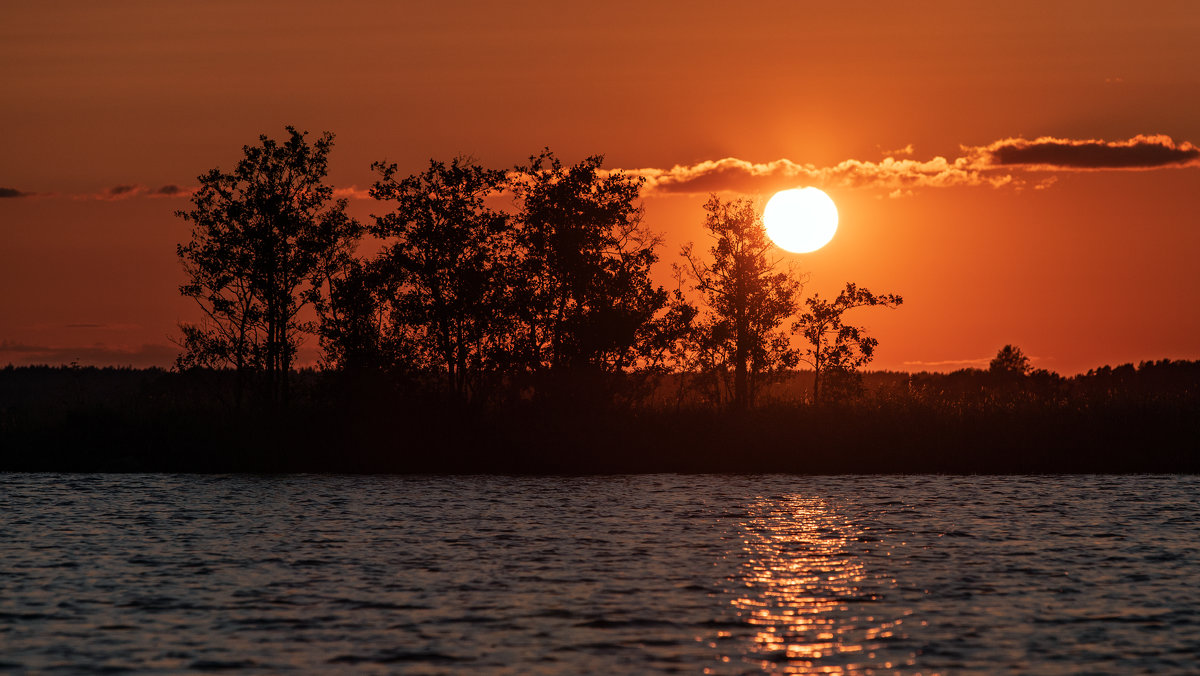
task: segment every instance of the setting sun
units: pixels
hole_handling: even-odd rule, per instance
[[[787,251],[795,253],[808,253],[819,249],[831,241],[837,229],[838,213],[835,204],[827,194],[814,187],[782,190],[772,196],[764,209],[763,218],[767,234],[776,245]]]

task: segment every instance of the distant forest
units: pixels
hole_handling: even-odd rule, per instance
[[[262,135],[231,171],[209,170],[180,217],[192,225],[191,238],[176,251],[188,279],[179,292],[196,301],[202,320],[180,325],[178,360],[171,371],[64,367],[9,367],[0,371],[0,470],[93,471],[596,472],[961,472],[1200,471],[1200,362],[1162,361],[1102,368],[1069,378],[1033,368],[1018,346],[1002,346],[988,367],[946,374],[867,372],[879,342],[849,320],[863,308],[899,308],[904,299],[847,282],[835,298],[804,294],[806,276],[778,260],[751,201],[709,198],[704,206],[707,247],[685,246],[673,262],[674,289],[654,284],[650,269],[660,263],[661,238],[641,224],[641,179],[604,169],[598,155],[568,167],[546,149],[515,168],[493,169],[466,158],[432,162],[420,173],[400,177],[397,165],[379,162],[370,192],[381,214],[359,224],[325,181],[332,134],[313,140],[290,126],[282,142]],[[305,339],[318,341],[323,354],[319,368],[296,368],[296,352]]]

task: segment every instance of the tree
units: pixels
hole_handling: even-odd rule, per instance
[[[867,336],[862,328],[844,324],[842,317],[845,312],[853,308],[880,306],[894,308],[903,303],[901,296],[889,294],[877,295],[852,283],[848,283],[832,302],[821,299],[818,293],[805,300],[807,309],[792,326],[793,331],[802,334],[808,345],[802,352],[801,360],[810,365],[814,370],[813,404],[820,404],[823,378],[830,374],[851,375],[861,366],[871,361],[878,343],[877,339]]]
[[[768,240],[760,217],[749,200],[723,202],[713,194],[704,206],[707,213],[705,226],[715,241],[710,250],[712,263],[701,262],[690,243],[681,250],[686,264],[680,271],[692,281],[708,312],[696,323],[693,341],[696,366],[716,378],[728,373],[730,363],[733,369],[733,405],[740,410],[752,405],[763,375],[793,365],[795,356],[787,337],[778,327],[797,310],[795,300],[803,283],[791,270],[779,270],[777,261],[770,261],[767,255],[773,245]],[[720,401],[720,382],[713,382],[714,392]]]
[[[289,376],[302,333],[314,331],[313,322],[300,319],[305,306],[322,304],[331,281],[347,266],[362,228],[345,213],[347,201],[333,199],[333,189],[324,182],[333,136],[327,132],[310,145],[306,133],[287,126],[288,138],[282,142],[260,135],[260,145],[243,147],[243,156],[231,173],[215,168],[199,177],[200,187],[192,197],[192,208],[176,214],[193,225],[190,242],[176,247],[189,281],[179,287],[181,294],[194,299],[205,314],[201,324],[181,324],[183,353],[177,358],[177,367],[232,367],[237,371],[235,399],[240,406],[245,382],[250,373],[263,376],[268,401],[278,404],[287,401]]]
[[[520,207],[515,216],[517,258],[509,310],[514,320],[511,348],[516,368],[530,374],[570,375],[574,380],[591,379],[595,388],[615,374],[624,374],[652,363],[686,313],[669,310],[669,293],[652,283],[649,270],[656,261],[660,239],[641,225],[642,210],[638,200],[643,178],[601,170],[603,157],[593,155],[568,168],[547,149],[514,171],[512,186]]]
[[[1017,346],[1009,344],[999,350],[996,356],[989,364],[989,372],[995,375],[1010,376],[1024,376],[1029,374],[1032,369],[1030,361]]]
[[[355,258],[351,261],[342,275],[330,284],[329,301],[331,311],[321,312],[320,333],[322,347],[324,351],[323,367],[358,376],[368,373],[390,372],[393,366],[401,361],[395,353],[393,344],[386,336],[390,319],[388,290],[391,285],[384,282],[385,273],[375,263]]]
[[[431,160],[427,170],[399,179],[397,164],[374,163],[373,168],[380,173],[370,192],[375,199],[395,204],[392,212],[376,218],[370,232],[386,244],[361,280],[374,286],[376,297],[390,308],[382,337],[393,355],[403,355],[414,367],[443,375],[454,395],[467,402],[479,389],[484,372],[492,367],[505,332],[504,302],[513,253],[509,217],[487,205],[486,199],[500,191],[506,179],[505,172],[485,168],[467,158],[456,158],[448,164]],[[371,314],[369,306],[360,307],[360,317]],[[359,299],[371,293],[368,287],[359,289]]]

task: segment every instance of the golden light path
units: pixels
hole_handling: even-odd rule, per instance
[[[831,241],[838,227],[838,212],[835,204],[827,194],[814,186],[780,191],[771,197],[764,208],[763,221],[768,237],[780,248],[795,253],[808,253],[821,248]]]
[[[781,500],[763,500],[751,506],[744,527],[741,589],[733,590],[735,597],[731,602],[744,622],[757,628],[746,661],[760,660],[761,669],[773,673],[844,674],[911,667],[916,656],[897,663],[876,655],[876,650],[882,651],[881,642],[895,635],[911,610],[893,618],[877,617],[872,610],[874,597],[865,587],[878,588],[870,583],[862,561],[849,555],[850,545],[860,535],[857,529],[822,500],[814,497],[789,496]]]

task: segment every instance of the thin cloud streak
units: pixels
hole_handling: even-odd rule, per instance
[[[992,358],[984,357],[983,358],[951,360],[929,361],[907,361],[901,362],[905,366],[927,368],[952,367],[962,368],[988,366]]]
[[[947,367],[954,367],[955,369],[974,368],[987,368],[993,360],[993,357],[981,357],[979,358],[929,361],[917,360],[901,362],[903,366],[910,367],[916,367],[926,369],[937,369]],[[1029,356],[1030,362],[1035,364],[1043,361],[1043,357]]]
[[[190,197],[197,188],[181,186],[174,184],[165,184],[158,188],[153,188],[140,184],[120,184],[97,192],[72,194],[68,198],[78,201],[121,201],[135,198],[166,199],[185,198]]]
[[[34,345],[0,340],[0,366],[8,364],[17,366],[36,365],[61,365],[73,363],[84,365],[125,365],[137,367],[168,366],[172,364],[179,350],[175,346],[160,344],[144,344],[136,346],[101,344],[72,346]]]

